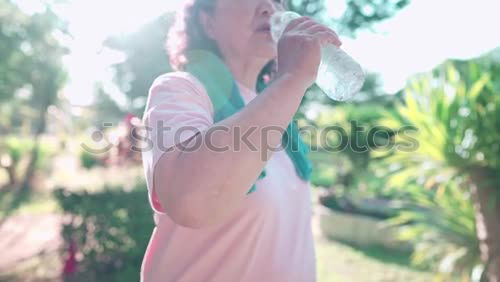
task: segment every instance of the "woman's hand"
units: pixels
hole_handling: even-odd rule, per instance
[[[328,43],[333,44],[339,47],[341,43],[336,33],[329,28],[316,22],[308,17],[301,17],[291,21],[285,29],[278,42],[278,77],[284,75],[289,75],[306,89],[312,85],[316,79],[319,65],[321,61],[321,46]]]

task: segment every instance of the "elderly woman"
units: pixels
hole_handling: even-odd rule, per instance
[[[315,281],[315,253],[311,228],[310,163],[306,156],[306,150],[293,119],[307,88],[315,81],[320,61],[322,44],[330,43],[340,46],[340,41],[333,31],[307,17],[296,18],[289,24],[276,44],[270,35],[269,20],[274,13],[286,8],[279,0],[196,0],[188,2],[170,32],[167,41],[171,64],[176,71],[162,75],[156,79],[151,87],[143,119],[153,148],[143,153],[143,161],[151,204],[154,212],[156,225],[144,258],[141,273],[141,282],[187,281],[256,282]]]

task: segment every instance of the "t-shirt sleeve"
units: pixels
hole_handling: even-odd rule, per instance
[[[192,137],[198,132],[210,127],[213,123],[213,108],[212,103],[206,91],[200,81],[190,74],[185,72],[172,72],[158,77],[153,83],[149,91],[146,107],[142,120],[146,133],[146,139],[149,144],[147,149],[142,151],[142,157],[144,170],[149,193],[149,199],[153,209],[157,212],[163,213],[163,210],[157,198],[155,190],[155,186],[153,190],[153,174],[155,166],[163,154],[171,150],[177,150],[180,143]]]

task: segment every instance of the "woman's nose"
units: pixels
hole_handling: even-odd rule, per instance
[[[275,3],[274,0],[262,0],[260,4],[258,14],[261,15],[271,16],[273,14],[277,11],[277,8],[274,3]]]

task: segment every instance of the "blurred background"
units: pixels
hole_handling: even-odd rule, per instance
[[[338,103],[329,99],[315,85],[309,89],[296,116],[300,125],[308,127],[306,140],[313,149],[310,156],[315,166],[313,177],[314,232],[316,243],[318,281],[500,281],[500,106],[500,2],[493,0],[458,1],[446,0],[290,0],[291,9],[329,25],[341,35],[344,49],[365,68],[367,79],[362,91],[352,102]],[[166,33],[182,0],[107,1],[87,0],[0,0],[0,281],[138,281],[141,261],[153,227],[153,222],[139,153],[133,151],[130,130],[140,125],[149,87],[155,77],[171,70],[163,47]],[[345,129],[325,137],[319,132],[332,125]],[[327,149],[344,145],[343,151]]]

